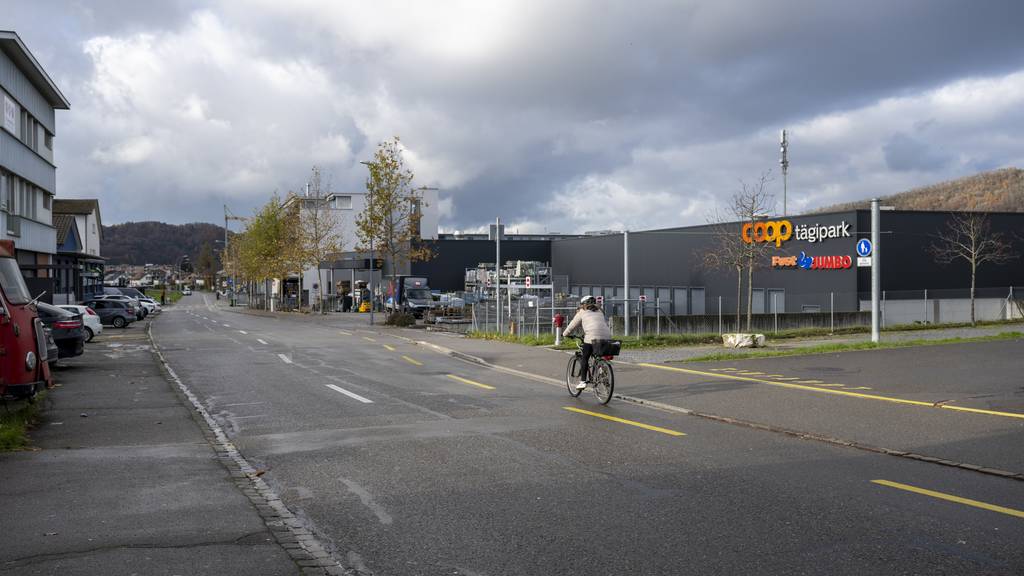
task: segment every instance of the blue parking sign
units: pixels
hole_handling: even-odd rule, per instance
[[[857,242],[856,248],[857,254],[861,257],[866,257],[871,255],[873,248],[871,241],[867,239],[862,239]]]

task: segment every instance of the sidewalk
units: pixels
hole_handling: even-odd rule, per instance
[[[88,344],[85,355],[61,362],[54,374],[58,384],[44,401],[43,422],[30,434],[35,450],[0,454],[0,497],[4,542],[0,550],[0,574],[124,575],[135,574],[299,574],[301,569],[278,542],[253,504],[236,485],[237,478],[221,463],[190,408],[160,369],[142,324],[122,331],[109,331]]]

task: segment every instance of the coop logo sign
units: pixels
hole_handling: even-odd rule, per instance
[[[817,224],[809,225],[801,225],[795,228],[795,239],[813,243],[827,239],[845,237],[850,237],[850,224],[844,220],[839,224],[826,226]]]
[[[849,269],[852,265],[852,259],[849,255],[829,256],[808,256],[803,250],[799,256],[773,256],[771,262],[772,268],[800,268],[808,270],[826,270]]]
[[[741,236],[745,243],[775,242],[776,247],[780,247],[782,243],[790,239],[793,233],[793,224],[788,220],[781,220],[777,221],[759,221],[752,223],[748,222],[744,224],[741,230]]]

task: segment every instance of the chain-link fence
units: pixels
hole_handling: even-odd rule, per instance
[[[742,294],[738,307],[736,297],[714,296],[694,307],[703,310],[704,314],[673,314],[673,303],[658,298],[628,301],[610,298],[600,300],[613,332],[617,335],[701,334],[752,331],[766,333],[811,328],[835,331],[853,327],[871,326],[871,293],[834,292],[793,294],[770,290],[756,290],[750,295]],[[459,313],[460,321],[448,321],[452,330],[529,335],[553,333],[553,317],[560,313],[567,325],[577,309],[578,297],[570,294],[550,296],[520,295],[512,299],[504,298],[500,305],[493,300],[480,301],[468,305]],[[972,321],[970,290],[921,290],[917,291],[884,291],[880,300],[880,322],[883,328],[905,325],[966,323]],[[1024,287],[977,289],[974,301],[974,321],[1024,320]]]

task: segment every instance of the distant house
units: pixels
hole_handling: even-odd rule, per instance
[[[98,200],[94,199],[53,199],[53,215],[64,214],[70,215],[75,218],[82,240],[81,252],[95,256],[101,256],[102,225]]]
[[[86,301],[103,292],[104,270],[104,258],[82,252],[84,244],[76,218],[69,214],[54,214],[53,222],[56,233],[56,251],[52,268],[54,279],[54,303],[77,303]]]

